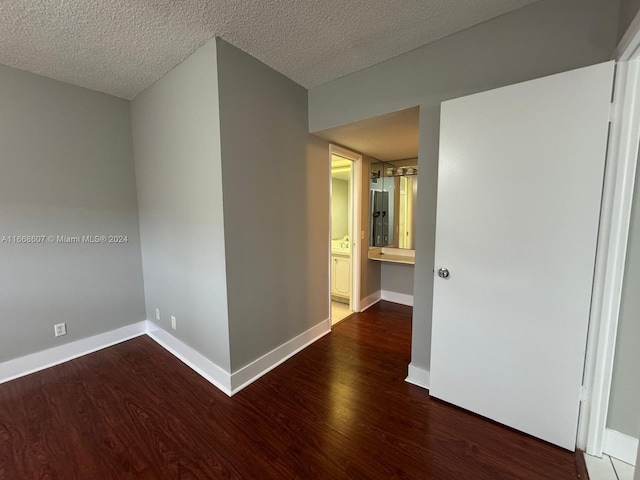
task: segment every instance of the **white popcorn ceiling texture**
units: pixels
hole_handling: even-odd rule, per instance
[[[536,0],[51,0],[0,0],[0,64],[6,65],[127,99],[132,98],[179,63],[212,37],[219,36],[305,87],[309,88],[362,69],[492,18],[532,3]]]

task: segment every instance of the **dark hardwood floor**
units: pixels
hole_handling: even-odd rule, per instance
[[[430,398],[427,391],[404,382],[410,357],[410,308],[383,302],[363,313],[354,315],[318,341],[230,399],[146,336],[140,337],[50,369],[0,385],[0,479],[16,480],[29,479],[208,479],[229,478],[252,479],[373,479],[402,478],[447,480],[550,479],[577,479],[575,455]]]

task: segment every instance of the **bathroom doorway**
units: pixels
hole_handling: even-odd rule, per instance
[[[331,145],[331,175],[330,196],[331,200],[330,213],[330,302],[331,306],[330,311],[332,326],[345,319],[357,310],[359,283],[359,229],[359,210],[358,194],[361,190],[357,169],[360,164],[359,155]]]

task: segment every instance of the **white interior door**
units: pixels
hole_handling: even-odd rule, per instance
[[[442,103],[431,370],[431,395],[570,450],[574,451],[589,314],[614,69],[614,62],[601,64]],[[440,267],[448,269],[449,278],[437,278]]]

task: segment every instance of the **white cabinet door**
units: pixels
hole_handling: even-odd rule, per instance
[[[575,449],[580,392],[588,324],[614,69],[610,62],[442,103],[431,368],[431,395],[568,449]],[[449,278],[437,278],[440,267],[448,269]]]
[[[350,258],[345,256],[336,256],[332,256],[332,294],[348,298],[350,297],[351,279],[351,271]]]

